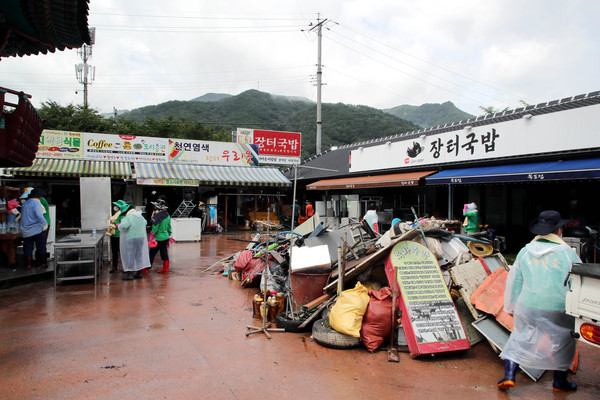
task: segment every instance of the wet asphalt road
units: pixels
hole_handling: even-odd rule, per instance
[[[497,390],[495,383],[503,374],[503,365],[487,343],[483,342],[460,354],[412,359],[405,353],[400,353],[400,363],[388,363],[386,351],[369,352],[363,348],[348,350],[335,350],[322,347],[312,340],[309,333],[272,333],[271,341],[261,333],[246,337],[247,325],[258,323],[252,319],[252,298],[257,289],[242,289],[240,283],[204,270],[218,260],[231,255],[246,246],[233,238],[250,239],[250,234],[232,235],[204,235],[201,242],[174,244],[170,251],[172,273],[165,276],[155,273],[160,267],[160,257],[156,258],[152,272],[141,280],[122,281],[119,275],[103,272],[98,285],[84,281],[54,288],[51,281],[34,283],[0,291],[0,399],[366,399],[393,398],[420,399],[509,399],[600,399],[600,349],[580,345],[579,371],[571,378],[580,385],[579,391],[567,394],[551,392],[552,374],[547,372],[536,384],[519,371],[516,387],[507,393]]]

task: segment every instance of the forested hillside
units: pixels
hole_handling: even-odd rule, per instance
[[[427,128],[468,119],[475,116],[458,109],[452,102],[448,101],[441,104],[432,104],[430,103],[419,106],[403,105],[388,109],[382,110],[399,118],[404,119],[422,127]]]
[[[180,138],[215,141],[231,141],[231,131],[241,128],[302,132],[302,159],[316,155],[316,104],[306,98],[279,96],[254,90],[250,90],[237,95],[207,94],[190,101],[173,101],[137,109],[119,115],[117,119],[105,118],[93,109],[70,105],[63,107],[52,101],[45,102],[38,111],[44,120],[46,129],[51,129],[159,137]],[[456,108],[451,102],[440,104],[426,104],[420,107],[402,106],[387,110],[381,110],[367,106],[328,103],[322,104],[322,132],[321,151],[325,151],[332,147],[399,134],[421,128],[419,124],[406,120],[418,116],[422,126],[432,126],[468,118],[471,116]],[[392,112],[408,117],[405,119],[394,116]]]
[[[248,128],[299,132],[303,133],[302,157],[306,158],[316,153],[316,104],[306,99],[294,97],[277,96],[255,90],[250,90],[235,96],[225,96],[218,101],[213,97],[205,97],[212,100],[205,101],[201,100],[203,96],[193,101],[171,101],[157,105],[140,108],[124,114],[119,118],[133,121],[142,122],[149,118],[159,120],[171,117],[176,121],[196,123],[211,127],[218,131],[233,131],[239,127]],[[322,152],[333,145],[341,145],[400,133],[420,128],[418,126],[377,109],[365,106],[326,103],[322,105]]]

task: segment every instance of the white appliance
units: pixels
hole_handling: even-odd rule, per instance
[[[202,220],[199,218],[172,218],[171,221],[172,234],[172,238],[176,241],[201,241],[201,226]]]

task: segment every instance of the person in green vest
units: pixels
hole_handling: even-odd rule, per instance
[[[476,233],[478,230],[479,221],[479,217],[476,203],[472,202],[464,205],[463,212],[463,216],[466,216],[464,224],[463,222],[464,229],[466,233]]]
[[[168,212],[168,205],[162,198],[154,202],[151,203],[155,209],[152,214],[151,221],[152,227],[150,237],[150,241],[151,243],[153,238],[156,242],[156,246],[150,248],[150,267],[143,271],[148,274],[156,255],[159,251],[163,262],[163,268],[157,273],[169,273],[169,263],[168,248],[172,231],[171,230],[171,219]]]
[[[112,266],[108,273],[112,273],[118,271],[118,264],[120,253],[120,232],[117,226],[121,221],[131,206],[122,200],[118,200],[113,203],[113,209],[114,213],[111,217],[109,227],[106,233],[110,237],[110,241],[112,257]]]

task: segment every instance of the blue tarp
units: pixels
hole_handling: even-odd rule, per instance
[[[507,182],[540,181],[556,180],[589,179],[600,178],[600,159],[583,159],[581,160],[553,161],[547,162],[524,164],[518,164],[446,170],[430,176],[426,178],[426,184],[459,184],[482,183]]]

